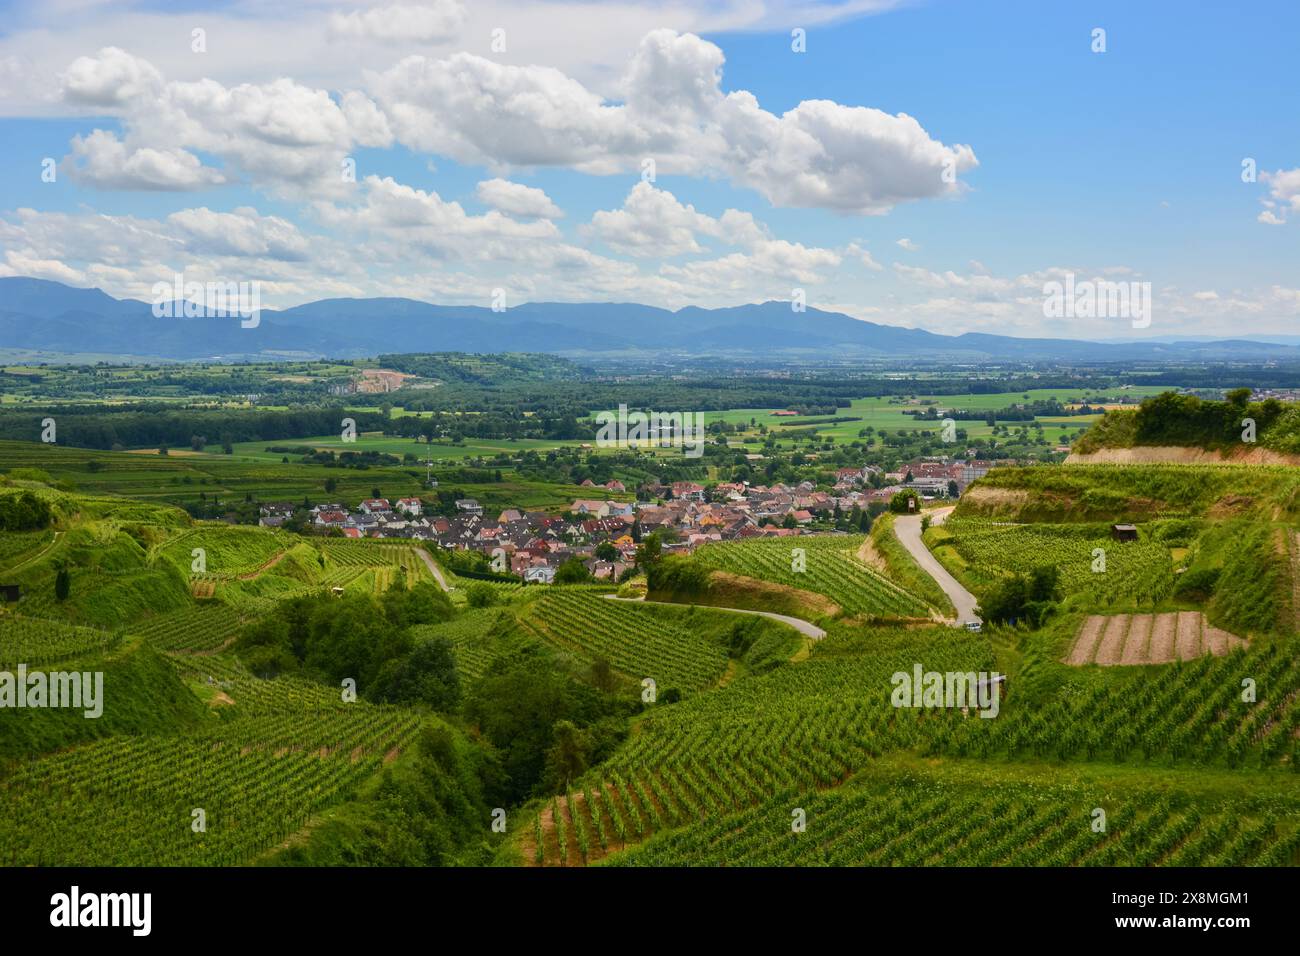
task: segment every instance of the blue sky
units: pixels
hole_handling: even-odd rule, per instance
[[[258,279],[275,306],[338,295],[406,295],[431,301],[486,304],[496,288],[515,301],[639,301],[672,307],[783,299],[802,288],[810,304],[874,321],[935,329],[1096,338],[1293,333],[1300,310],[1300,129],[1292,58],[1300,27],[1297,6],[1146,3],[910,2],[699,4],[670,15],[637,3],[323,2],[287,15],[254,5],[0,4],[0,274],[36,275],[141,298],[177,271],[196,278]],[[1079,280],[1150,282],[1154,322],[1140,331],[1124,318],[1047,319],[1042,285],[1069,272]],[[356,161],[357,183],[342,182],[337,169],[346,156]],[[791,51],[791,28],[807,30],[807,52]],[[640,181],[646,155],[658,163],[653,184]],[[1257,163],[1257,182],[1242,182],[1243,159]],[[43,159],[57,163],[55,182],[41,181]],[[1106,30],[1104,54],[1091,50],[1096,27]],[[957,167],[956,183],[939,179],[945,161]],[[505,50],[491,48],[495,28],[505,30]],[[203,29],[205,50],[193,50],[193,29]]]

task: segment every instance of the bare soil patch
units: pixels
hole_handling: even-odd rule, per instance
[[[1119,664],[1139,664],[1147,662],[1152,630],[1153,615],[1135,615],[1131,621]]]
[[[1154,620],[1149,653],[1147,662],[1154,663],[1162,663],[1174,660],[1174,645],[1176,633],[1176,623],[1177,615],[1173,613],[1165,613],[1156,616]]]
[[[1205,655],[1223,656],[1233,649],[1247,645],[1244,639],[1209,624],[1200,612],[1182,611],[1152,614],[1091,615],[1081,625],[1064,663],[1077,666],[1093,663],[1104,666],[1165,663],[1177,660],[1192,660]]]
[[[857,559],[883,574],[888,576],[888,567],[882,555],[875,549],[870,537],[866,537],[856,554]]]
[[[1107,619],[1102,638],[1097,648],[1094,660],[1097,664],[1110,665],[1115,664],[1120,661],[1132,618],[1126,614],[1120,614]]]
[[[1098,615],[1087,617],[1078,633],[1066,663],[1073,665],[1082,665],[1092,661],[1101,638],[1105,624],[1105,618]]]
[[[1111,448],[1089,453],[1071,453],[1066,460],[1066,464],[1088,464],[1095,463],[1118,464],[1215,464],[1300,465],[1300,455],[1287,454],[1261,448],[1236,448],[1224,451],[1178,446],[1138,446],[1130,448]]]

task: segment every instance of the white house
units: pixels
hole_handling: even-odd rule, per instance
[[[401,498],[396,503],[396,510],[412,516],[419,516],[422,512],[422,501],[418,498]]]

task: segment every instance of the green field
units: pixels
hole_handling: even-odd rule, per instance
[[[75,490],[98,495],[122,495],[141,500],[193,504],[204,498],[241,501],[249,496],[258,501],[318,502],[327,500],[355,504],[368,497],[377,485],[388,498],[428,495],[423,464],[355,469],[303,463],[292,459],[287,465],[280,462],[281,456],[250,457],[181,453],[165,456],[80,449],[34,443],[0,442],[0,466],[6,470],[35,468]],[[515,507],[558,510],[591,491],[578,486],[520,479],[506,471],[501,482],[456,482],[453,486],[491,509]],[[334,492],[324,488],[329,480],[336,482]],[[259,448],[278,443],[257,443]]]
[[[953,395],[919,395],[909,399],[897,397],[871,397],[856,399],[846,408],[837,408],[833,414],[810,416],[775,416],[772,408],[748,408],[704,413],[705,422],[721,421],[734,425],[765,425],[776,433],[830,417],[851,417],[859,420],[817,426],[817,435],[845,443],[858,440],[859,432],[867,427],[892,433],[897,431],[938,430],[939,422],[921,422],[904,411],[924,409],[923,401],[941,408],[971,410],[996,410],[1020,403],[1052,400],[1066,403],[1071,400],[1086,401],[1090,395],[1086,389],[1035,389],[1027,392]],[[1051,444],[1063,432],[1074,437],[1100,418],[1100,414],[1081,416],[1042,416],[1033,421],[1043,423]],[[1123,390],[1103,390],[1103,395],[1122,395],[1136,399],[1165,392],[1167,387],[1132,386]],[[990,437],[993,429],[982,420],[957,421],[957,427],[965,429],[971,438]],[[1014,430],[1024,425],[1033,426],[1034,422],[998,421]]]

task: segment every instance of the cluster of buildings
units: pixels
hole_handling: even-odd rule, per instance
[[[336,531],[350,538],[404,538],[426,541],[446,550],[476,550],[524,581],[550,583],[561,564],[575,558],[583,562],[597,580],[618,580],[633,564],[638,541],[657,531],[665,532],[664,552],[689,552],[708,542],[809,533],[829,524],[836,516],[887,502],[900,491],[911,488],[927,498],[948,496],[953,481],[959,491],[989,470],[995,462],[924,460],[909,464],[899,472],[884,473],[875,466],[839,469],[832,491],[820,491],[808,480],[794,486],[720,482],[707,487],[696,482],[649,483],[637,488],[639,502],[616,502],[601,495],[628,491],[619,480],[600,485],[587,481],[594,497],[574,500],[563,515],[509,508],[492,517],[475,499],[456,500],[454,515],[426,515],[420,498],[366,499],[353,512],[336,503],[317,504],[309,509],[310,525],[321,534]],[[261,505],[261,526],[279,527],[293,515],[296,506],[281,504]]]

